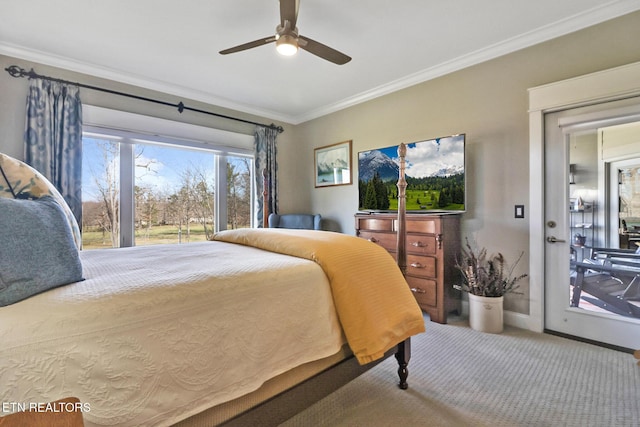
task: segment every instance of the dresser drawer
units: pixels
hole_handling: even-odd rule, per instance
[[[427,220],[419,219],[407,219],[406,224],[406,233],[419,233],[434,234],[439,233],[439,221],[436,219],[425,219]]]
[[[435,307],[437,304],[437,285],[435,280],[425,279],[407,275],[406,280],[410,287],[415,298],[420,306],[428,306]]]
[[[395,225],[396,221],[395,218],[382,218],[375,216],[369,216],[361,218],[357,218],[356,223],[356,229],[360,230],[381,231],[386,231],[390,232],[395,231]]]
[[[427,256],[420,256],[409,254],[407,254],[407,274],[422,277],[437,278],[437,271],[436,258]]]
[[[406,236],[406,252],[423,255],[435,255],[436,251],[437,244],[436,239],[434,235],[422,235],[410,234]]]
[[[365,231],[359,231],[359,237],[373,242],[378,244],[384,248],[389,251],[395,251],[397,244],[397,235],[394,233],[385,233]]]

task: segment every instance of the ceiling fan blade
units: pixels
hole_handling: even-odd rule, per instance
[[[316,41],[300,35],[299,37],[299,47],[313,54],[338,65],[343,65],[350,61],[352,58],[336,50]]]
[[[276,41],[276,36],[270,36],[268,37],[257,40],[243,44],[227,49],[218,52],[223,55],[237,52],[257,47],[271,43]]]
[[[281,24],[282,28],[285,28],[285,21],[289,21],[290,25],[290,29],[295,29],[296,27],[298,13],[299,7],[299,0],[279,0],[280,6],[280,12]]]

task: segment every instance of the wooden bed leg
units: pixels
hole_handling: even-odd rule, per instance
[[[395,358],[397,359],[399,367],[398,370],[399,380],[399,388],[404,390],[408,388],[407,377],[408,379],[408,371],[407,367],[411,356],[411,344],[410,337],[404,341],[398,344],[397,348],[397,352],[395,354]]]

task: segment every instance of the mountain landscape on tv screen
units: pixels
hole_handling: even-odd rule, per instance
[[[406,168],[407,192],[407,210],[418,211],[464,211],[465,195],[464,134],[449,137],[407,144]],[[360,152],[358,158],[359,209],[376,211],[397,210],[397,184],[399,173],[399,161],[397,155],[397,146]]]

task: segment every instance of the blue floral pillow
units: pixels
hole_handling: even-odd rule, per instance
[[[77,222],[71,210],[62,196],[51,182],[46,179],[41,173],[25,163],[4,154],[0,153],[0,198],[31,199],[36,199],[45,196],[51,196],[61,207],[71,230],[76,247],[81,249],[81,233]]]
[[[0,306],[6,306],[52,288],[82,280],[82,266],[67,218],[61,206],[49,195],[34,200],[22,199],[0,198]]]

